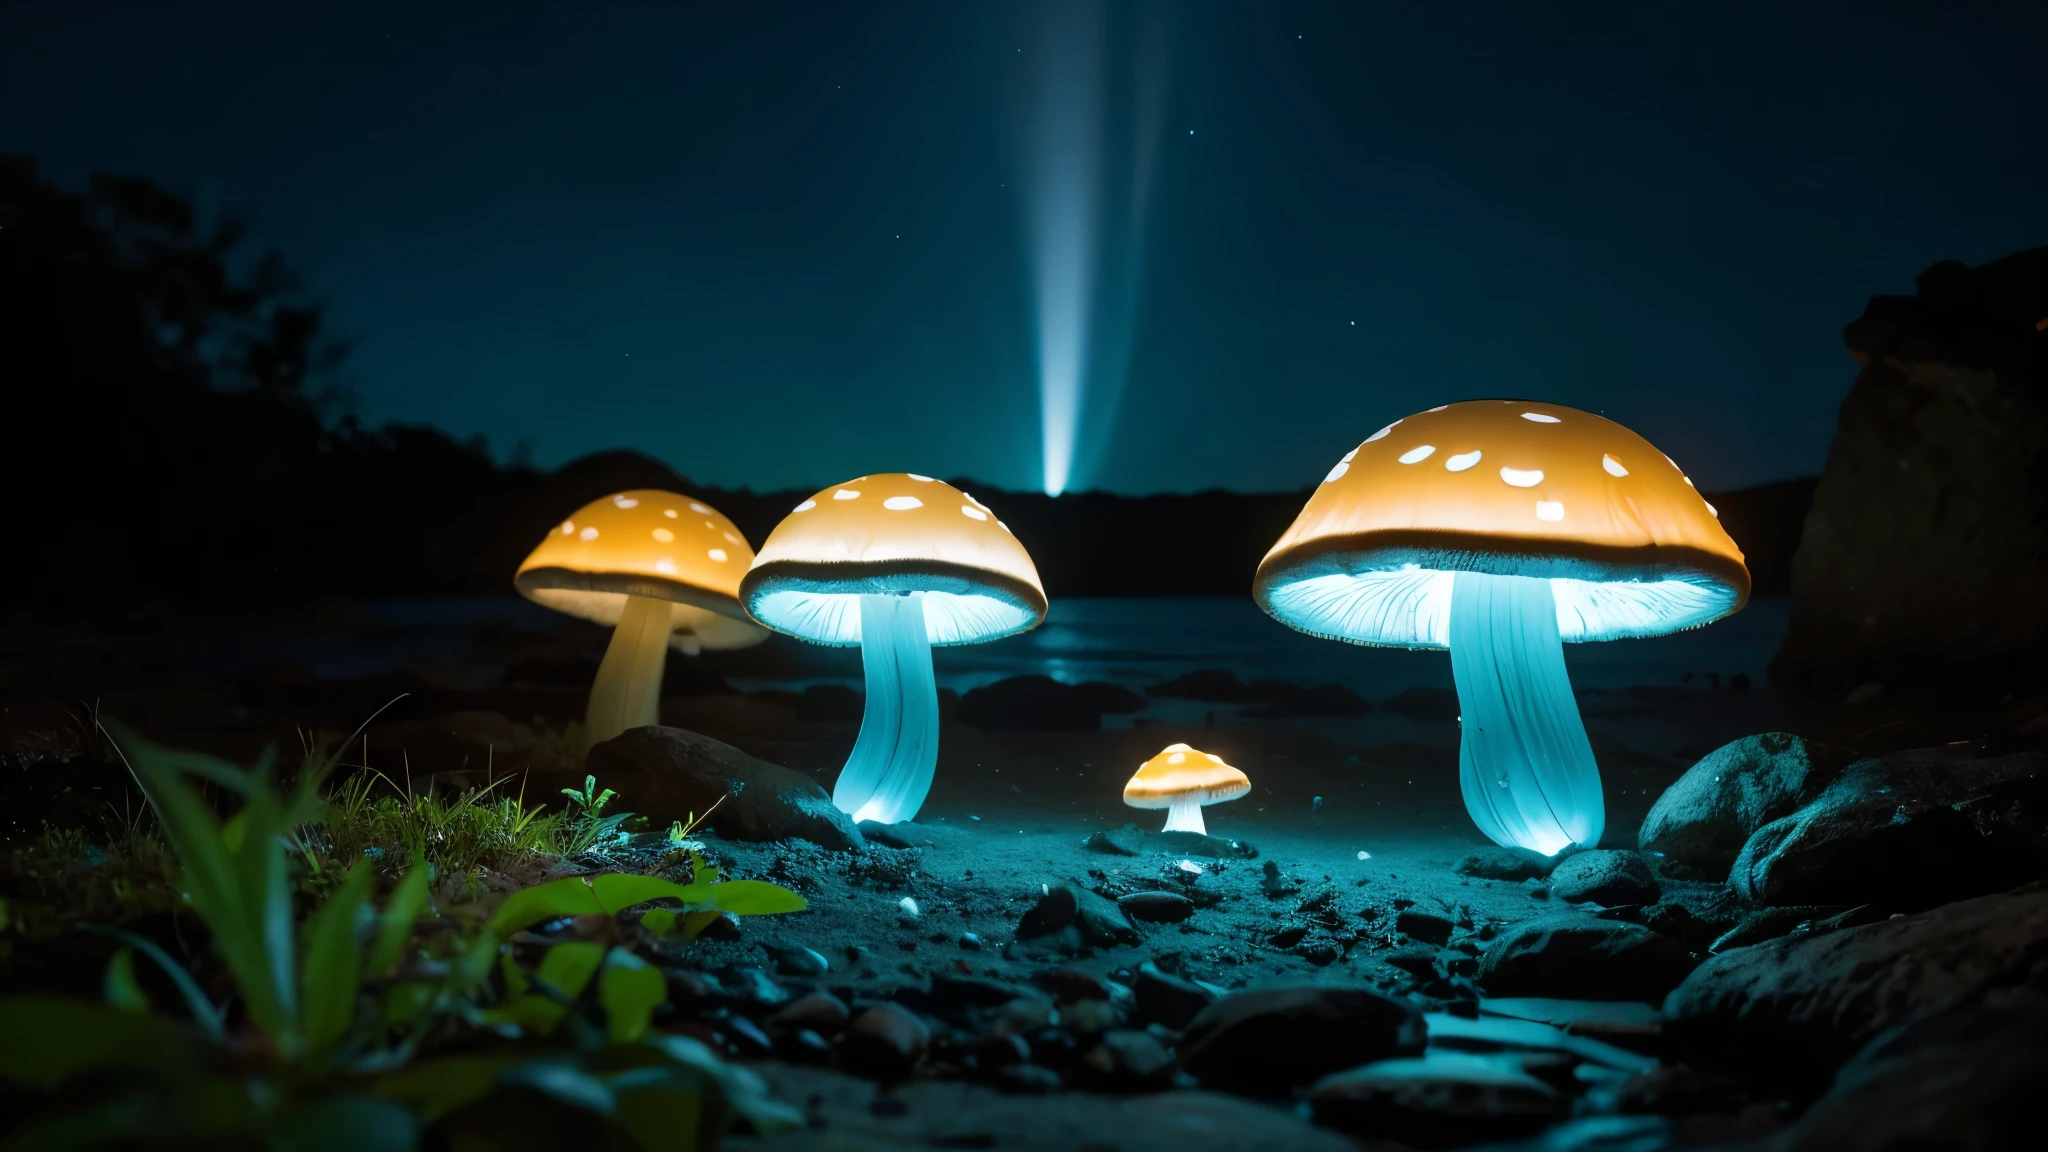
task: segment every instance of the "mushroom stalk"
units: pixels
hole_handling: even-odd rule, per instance
[[[1459,571],[1455,573],[1448,641],[1461,712],[1460,781],[1468,811],[1481,830],[1497,843],[1552,855],[1573,844],[1592,847],[1604,829],[1604,805],[1598,771],[1572,692],[1564,661],[1552,589],[1547,579]]]
[[[660,695],[674,607],[670,601],[627,595],[616,627],[593,684],[585,724],[585,748],[610,739],[631,728],[659,724]]]
[[[930,643],[925,623],[922,596],[862,594],[859,599],[866,698],[862,725],[854,748],[834,786],[833,803],[858,821],[893,823],[914,818],[923,804],[934,776],[939,735],[939,717]]]
[[[1167,821],[1163,830],[1167,832],[1181,831],[1207,835],[1201,797],[1193,792],[1175,796],[1169,807]]]

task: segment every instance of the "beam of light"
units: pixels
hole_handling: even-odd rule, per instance
[[[1047,495],[1060,495],[1071,481],[1086,384],[1095,283],[1100,203],[1104,25],[1103,10],[1087,0],[1056,0],[1041,9],[1032,110],[1027,207],[1032,255],[1041,424],[1042,482]]]

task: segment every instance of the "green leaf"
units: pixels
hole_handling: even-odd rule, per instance
[[[0,1070],[0,1078],[38,1089],[51,1089],[84,1072],[117,1068],[150,1070],[165,1074],[188,1072],[205,1064],[206,1054],[200,1034],[177,1022],[154,1014],[132,1012],[84,1000],[55,997],[13,997],[0,1000]]]
[[[677,914],[674,909],[656,908],[648,911],[641,917],[640,924],[643,929],[657,936],[665,936],[671,934],[675,929]]]
[[[607,956],[600,980],[599,1000],[606,1013],[609,1036],[614,1043],[628,1043],[639,1039],[649,1028],[654,1010],[666,1000],[666,982],[660,971],[625,949],[613,948]]]
[[[378,1096],[410,1106],[422,1120],[430,1123],[488,1094],[506,1070],[519,1064],[525,1058],[515,1053],[450,1057],[420,1062],[402,1070],[381,1075],[371,1087]]]
[[[676,899],[687,903],[701,901],[708,886],[694,884],[685,886],[656,876],[619,873],[607,873],[591,878],[591,886],[603,911],[615,915],[634,905],[658,899]]]
[[[765,1081],[750,1069],[726,1063],[699,1041],[679,1035],[653,1032],[641,1042],[657,1050],[671,1063],[706,1076],[715,1082],[724,1101],[749,1120],[759,1135],[767,1136],[782,1130],[804,1126],[805,1118],[801,1111],[772,1097]]]
[[[699,1091],[664,1084],[658,1087],[628,1088],[615,1086],[616,1120],[645,1152],[694,1152],[701,1147],[711,1147],[716,1135],[706,1139],[704,1098]]]
[[[271,1126],[269,1146],[275,1152],[409,1152],[418,1146],[420,1123],[410,1110],[396,1102],[369,1095],[349,1094],[320,1098],[286,1112]]]
[[[116,939],[152,960],[167,976],[185,999],[195,1022],[211,1037],[218,1039],[223,1035],[224,1027],[220,1012],[205,995],[188,971],[152,940],[125,929],[90,924],[82,926],[84,930]]]
[[[554,945],[548,951],[535,974],[535,982],[548,986],[567,1000],[575,1000],[588,985],[605,957],[605,946],[599,943],[578,941]]]
[[[504,1086],[524,1088],[538,1092],[570,1106],[608,1116],[615,1110],[615,1096],[604,1081],[566,1060],[543,1059],[530,1061],[507,1070],[498,1081]]]
[[[723,913],[718,908],[687,911],[681,918],[682,932],[684,940],[693,940],[705,929],[722,917]]]
[[[236,856],[240,896],[259,951],[257,987],[252,987],[250,976],[240,973],[243,993],[256,1024],[289,1051],[297,1046],[301,1022],[295,921],[283,837],[288,825],[282,802],[271,784],[271,755],[265,755],[254,772],[242,816],[245,830],[244,841]]]
[[[362,973],[362,950],[356,930],[358,916],[370,894],[375,875],[368,861],[359,861],[323,907],[309,918],[302,993],[303,1012],[302,1032],[309,1047],[319,1052],[341,1042],[354,1018]]]
[[[512,893],[496,910],[486,923],[485,931],[501,939],[541,921],[563,916],[588,915],[604,911],[591,885],[580,877],[567,877]]]
[[[131,946],[122,945],[110,958],[103,980],[103,999],[108,1006],[125,1011],[145,1013],[151,1011],[151,1004],[136,982],[133,964],[134,952]]]
[[[749,880],[734,880],[710,886],[710,891],[718,909],[740,915],[766,915],[801,911],[807,908],[807,903],[803,897],[788,889],[765,881]]]
[[[380,918],[378,935],[369,955],[366,972],[379,976],[395,966],[403,959],[406,947],[410,942],[413,928],[425,906],[428,892],[428,867],[423,859],[416,859],[387,902]]]

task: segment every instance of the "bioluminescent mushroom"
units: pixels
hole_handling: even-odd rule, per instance
[[[1598,773],[1566,672],[1560,644],[1654,636],[1703,625],[1741,609],[1751,585],[1741,552],[1677,466],[1640,436],[1600,416],[1552,404],[1488,400],[1447,405],[1397,421],[1372,435],[1338,462],[1257,570],[1253,596],[1270,616],[1309,634],[1367,645],[1449,650],[1461,711],[1460,787],[1473,819],[1494,842],[1554,854],[1568,846],[1597,844],[1605,823]]]
[[[857,741],[835,784],[832,801],[855,818],[890,823],[914,818],[929,791],[936,763],[939,724],[931,647],[981,643],[1029,630],[1043,620],[1048,604],[1029,553],[986,506],[942,481],[912,474],[874,474],[828,488],[801,503],[770,534],[740,585],[740,599],[753,619],[777,631],[820,645],[861,647],[866,687],[865,711]]]
[[[631,728],[657,724],[666,652],[670,644],[692,656],[705,649],[733,649],[760,643],[769,633],[747,620],[737,598],[739,582],[754,557],[748,543],[728,519],[699,500],[662,490],[631,490],[590,502],[561,523],[521,564],[513,580],[520,593],[538,603],[615,629],[591,690],[583,737],[588,747]]]
[[[1195,750],[1185,743],[1174,743],[1144,763],[1126,785],[1123,795],[1125,805],[1141,809],[1168,809],[1168,817],[1163,832],[1182,831],[1207,834],[1202,807],[1237,799],[1249,793],[1249,778],[1216,755]]]

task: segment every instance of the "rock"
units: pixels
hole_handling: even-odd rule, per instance
[[[1062,1004],[1072,1001],[1093,1000],[1109,1001],[1115,998],[1113,983],[1083,969],[1072,967],[1039,969],[1031,978],[1033,982],[1053,995]]]
[[[891,1082],[904,1078],[923,1055],[930,1042],[930,1033],[925,1024],[909,1011],[893,1003],[883,1003],[862,1012],[850,1022],[841,1041],[841,1051],[847,1068],[870,1078]]]
[[[830,970],[830,963],[823,955],[811,949],[802,947],[782,947],[765,945],[774,959],[777,973],[790,976],[815,977],[825,975]]]
[[[1440,723],[1454,723],[1459,719],[1460,707],[1456,693],[1453,689],[1412,687],[1404,690],[1382,704],[1381,709],[1417,722]]]
[[[1437,970],[1438,950],[1423,946],[1409,946],[1392,951],[1378,958],[1385,963],[1409,974],[1420,980],[1434,979],[1438,974]]]
[[[1501,997],[1482,1000],[1481,1014],[1537,1022],[1559,1028],[1571,1035],[1584,1036],[1638,1052],[1654,1053],[1660,1050],[1663,1033],[1663,1020],[1658,1006],[1652,1003],[1611,1000],[1574,1000],[1551,998],[1515,998]]]
[[[1087,889],[1074,888],[1077,904],[1074,923],[1087,943],[1100,947],[1141,943],[1144,938],[1130,922],[1118,904]]]
[[[1828,911],[1810,906],[1783,906],[1757,909],[1745,915],[1738,924],[1712,941],[1707,949],[1711,955],[1785,936],[1801,926],[1828,915]]]
[[[1082,1058],[1081,1067],[1089,1087],[1099,1091],[1127,1092],[1156,1090],[1171,1086],[1176,1070],[1175,1059],[1160,1041],[1148,1032],[1130,1029],[1111,1029],[1101,1034],[1098,1044]]]
[[[988,731],[1019,732],[1090,731],[1099,729],[1101,714],[1137,712],[1145,705],[1142,697],[1119,686],[1101,682],[1070,685],[1036,674],[1000,680],[962,695],[955,715],[961,722]]]
[[[1556,860],[1529,849],[1494,846],[1476,851],[1461,858],[1453,867],[1457,873],[1478,878],[1517,881],[1543,878],[1549,874]]]
[[[1095,832],[1083,843],[1087,850],[1110,855],[1135,856],[1145,850],[1145,833],[1134,823],[1128,823],[1117,829]]]
[[[997,1008],[1028,995],[1038,998],[1022,986],[993,978],[968,975],[940,974],[933,977],[926,997],[933,1015],[949,1017],[967,1008]]]
[[[814,991],[783,1005],[766,1018],[770,1027],[782,1030],[806,1029],[822,1035],[832,1035],[842,1030],[852,1017],[846,1004],[835,995],[824,991]]]
[[[1788,733],[1770,732],[1740,738],[1704,756],[1659,796],[1639,830],[1638,848],[1665,867],[1676,865],[1699,872],[1701,880],[1723,881],[1746,840],[1760,827],[1789,814],[1818,795],[1850,761],[1850,755]]]
[[[1147,891],[1128,894],[1118,899],[1115,904],[1132,920],[1156,922],[1177,922],[1185,920],[1193,914],[1196,905],[1187,897],[1164,891]]]
[[[1397,913],[1395,920],[1396,929],[1412,939],[1439,946],[1448,943],[1456,925],[1447,917],[1411,908]]]
[[[722,978],[723,987],[732,995],[760,1006],[773,1006],[782,1004],[791,999],[789,992],[776,982],[761,968],[748,966],[727,970]]]
[[[2048,249],[2035,248],[1974,268],[1949,260],[1923,271],[1914,297],[1878,296],[1843,335],[1861,371],[1840,408],[1840,418],[1793,565],[1791,610],[1786,637],[1770,671],[1774,683],[1836,695],[1864,682],[1921,686],[1967,699],[1994,699],[2011,684],[2041,683],[2048,662],[2048,488],[2039,465],[2048,449],[2048,360],[2037,323],[2048,311],[2041,294]]]
[[[874,821],[860,821],[857,827],[865,841],[900,850],[930,848],[938,844],[938,837],[929,830],[921,827],[910,821],[903,821],[893,824],[885,824]]]
[[[657,826],[709,812],[708,826],[721,837],[738,840],[782,840],[802,838],[835,850],[860,849],[864,841],[846,814],[834,807],[825,791],[808,776],[752,757],[732,746],[682,729],[651,726],[631,730],[589,749],[585,771],[620,794],[619,804],[647,817]],[[581,786],[583,773],[574,778],[537,776],[534,782],[544,793],[560,778],[565,786]]]
[[[1016,934],[1020,940],[1049,936],[1074,922],[1078,909],[1078,901],[1074,888],[1063,886],[1048,886],[1032,909],[1026,912],[1017,925]]]
[[[981,938],[973,932],[963,932],[958,938],[956,942],[961,949],[968,951],[980,951],[983,945]]]
[[[1505,1140],[1533,1134],[1569,1114],[1569,1100],[1551,1086],[1525,1072],[1515,1057],[1433,1052],[1420,1058],[1383,1060],[1326,1077],[1311,1087],[1308,1099],[1314,1121],[1341,1131],[1400,1141],[1417,1148],[1445,1148],[1485,1141]]]
[[[1742,848],[1728,880],[1738,895],[1757,903],[1849,906],[1874,904],[1888,911],[1915,911],[1946,902],[1997,891],[2048,873],[2048,756],[2035,750],[1983,757],[1966,744],[1903,751],[1850,764],[1808,805],[1759,829]]]
[[[1599,1111],[1627,1114],[1654,1114],[1681,1118],[1705,1113],[1731,1115],[1742,1111],[1749,1099],[1741,1084],[1732,1077],[1699,1071],[1688,1066],[1661,1064],[1628,1078],[1596,1086],[1588,1095],[1588,1106]]]
[[[1653,1068],[1658,1062],[1652,1057],[1546,1023],[1487,1013],[1481,1004],[1471,1013],[1431,1013],[1425,1016],[1430,1051],[1456,1050],[1492,1053],[1565,1053],[1580,1061],[1621,1074],[1633,1074]]]
[[[1777,940],[1724,952],[1702,963],[1664,1002],[1666,1037],[1674,1058],[1699,1066],[1779,1079],[1813,1093],[1824,1087],[1829,1074],[1881,1031],[1909,1024],[1967,1001],[1988,988],[2025,982],[2048,948],[2048,881],[2015,890],[1821,935]]]
[[[1830,1091],[1803,1116],[1791,1134],[1789,1152],[1826,1152],[1848,1148],[1885,1152],[1938,1148],[2000,1150],[2040,1144],[2040,1090],[2048,1081],[2048,1006],[2036,992],[1994,997],[1993,1002],[1948,1010],[1876,1039],[1843,1068]]]
[[[1571,903],[1591,902],[1606,905],[1648,905],[1658,900],[1661,889],[1647,862],[1635,852],[1617,850],[1589,850],[1575,853],[1558,863],[1548,877],[1552,896]]]
[[[1060,1075],[1051,1069],[1035,1064],[1024,1063],[1010,1065],[1001,1069],[995,1079],[995,1086],[1002,1091],[1020,1094],[1040,1095],[1058,1091],[1064,1085]]]
[[[1270,702],[1245,710],[1243,715],[1259,718],[1303,718],[1312,717],[1345,718],[1369,715],[1373,709],[1371,704],[1343,685],[1327,684],[1305,689],[1295,685],[1259,682],[1249,686],[1250,695],[1272,697]]]
[[[1553,914],[1515,924],[1490,943],[1481,960],[1479,981],[1490,996],[1658,1001],[1685,978],[1694,961],[1678,944],[1644,927],[1621,921],[1599,920],[1571,914]]]
[[[1215,993],[1198,984],[1161,970],[1150,960],[1140,966],[1132,985],[1136,1017],[1141,1021],[1152,1022],[1177,1030],[1184,1028],[1216,999]]]
[[[1267,897],[1276,899],[1297,893],[1301,890],[1301,884],[1284,876],[1278,861],[1269,859],[1263,864],[1261,886],[1262,890]]]
[[[1280,1095],[1342,1069],[1368,1062],[1420,1051],[1426,1039],[1421,1015],[1408,1005],[1366,989],[1319,985],[1296,985],[1235,992],[1211,1004],[1186,1024],[1177,1049],[1181,1066],[1205,1086],[1250,1095]]]

